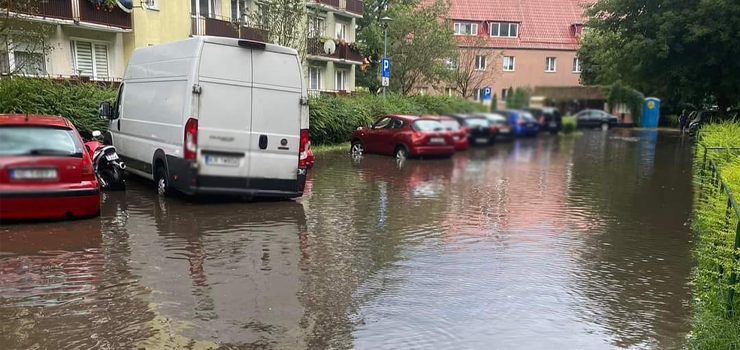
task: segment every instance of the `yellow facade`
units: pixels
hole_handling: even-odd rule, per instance
[[[150,9],[145,6],[141,6],[134,8],[132,15],[133,32],[124,34],[124,60],[126,66],[133,51],[137,48],[151,45],[171,42],[188,38],[191,33],[191,2],[186,0],[159,0],[157,9]],[[230,0],[216,0],[216,15],[230,18]]]

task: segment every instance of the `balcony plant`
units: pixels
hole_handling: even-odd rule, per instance
[[[117,5],[116,0],[87,0],[94,5],[96,9],[111,12]]]

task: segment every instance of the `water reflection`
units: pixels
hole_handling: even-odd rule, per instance
[[[101,219],[0,227],[0,343],[5,348],[241,348],[245,349],[284,348],[508,348],[540,349],[681,348],[686,328],[690,255],[686,222],[691,204],[690,152],[673,134],[644,135],[624,129],[563,138],[544,136],[474,149],[448,159],[397,163],[394,158],[369,155],[354,159],[344,152],[317,154],[317,165],[308,178],[305,197],[297,202],[247,203],[241,201],[165,199],[156,198],[148,182],[130,181],[128,192],[105,194]]]

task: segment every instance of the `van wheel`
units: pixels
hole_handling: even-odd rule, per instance
[[[396,150],[395,151],[395,155],[396,159],[401,161],[406,159],[409,157],[409,153],[405,146],[397,146]]]
[[[157,170],[155,180],[156,187],[158,195],[168,197],[172,195],[172,190],[169,184],[169,180],[166,174],[166,170],[164,166],[160,166]]]
[[[350,154],[354,156],[361,156],[364,152],[364,146],[362,142],[358,140],[354,140],[351,145]]]
[[[609,124],[607,123],[602,123],[601,126],[601,130],[604,131],[608,131],[609,129]]]

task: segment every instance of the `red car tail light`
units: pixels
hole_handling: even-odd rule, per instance
[[[90,157],[89,153],[85,151],[85,155],[84,153],[82,159],[82,164],[81,168],[82,172],[82,181],[93,181],[96,179],[95,176],[94,171]]]
[[[466,135],[469,135],[471,131],[471,128],[467,127],[463,127],[462,130]]]
[[[309,129],[301,129],[300,132],[299,156],[299,164],[298,162],[299,167],[307,167],[308,150],[310,141],[309,136]]]
[[[184,140],[184,158],[188,160],[192,160],[196,159],[197,145],[198,119],[190,118],[187,122],[185,127]]]

